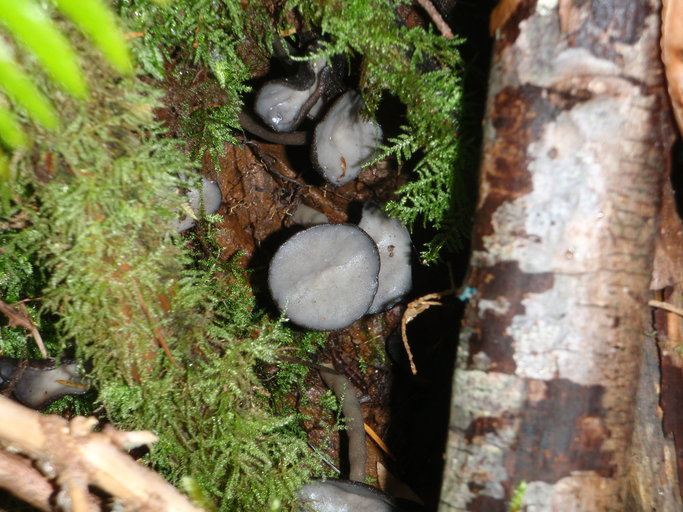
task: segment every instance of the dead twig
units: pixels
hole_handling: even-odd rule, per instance
[[[407,337],[407,325],[418,316],[425,311],[433,306],[438,306],[442,305],[441,299],[446,296],[453,295],[457,292],[453,277],[452,270],[449,265],[449,276],[451,287],[445,291],[428,294],[410,302],[407,306],[401,320],[401,332],[403,344],[408,356],[412,374],[416,375],[417,371]]]
[[[441,15],[430,0],[417,0],[419,5],[425,10],[442,35],[447,39],[453,39],[453,34],[450,28],[445,21]]]
[[[657,300],[650,300],[648,303],[649,306],[661,309],[675,314],[679,316],[683,317],[683,308],[680,308],[666,302],[661,301]]]
[[[94,486],[107,493],[120,502],[123,509],[144,512],[202,512],[184,496],[154,471],[137,463],[118,447],[156,439],[153,434],[146,432],[119,432],[110,427],[101,433],[89,430],[98,422],[92,418],[76,417],[70,422],[56,415],[43,415],[0,396],[0,418],[11,418],[12,421],[0,421],[0,443],[41,463],[41,468],[49,468],[56,473],[56,481],[65,485],[61,493],[63,499],[71,502],[72,511],[95,511],[88,486]],[[31,483],[36,489],[37,505],[40,510],[51,510],[44,507],[47,488],[38,482],[36,473],[25,473],[30,475]],[[8,454],[0,451],[0,485],[4,485],[2,476]],[[24,492],[18,489],[17,494]]]
[[[388,457],[395,461],[396,459],[386,444],[372,428],[366,423],[364,423],[364,427],[365,431],[369,436],[379,447]]]
[[[0,312],[7,317],[10,327],[15,327],[19,326],[28,330],[34,339],[43,358],[49,358],[42,338],[37,328],[29,316],[28,312],[22,303],[10,304],[6,303],[0,299]]]

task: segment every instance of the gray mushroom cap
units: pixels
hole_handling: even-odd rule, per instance
[[[369,315],[388,309],[397,303],[410,289],[412,285],[411,258],[411,239],[408,230],[396,219],[388,217],[376,204],[366,203],[363,208],[363,213],[359,226],[377,243],[381,264],[379,278],[378,289],[372,304],[368,311]]]
[[[339,480],[315,481],[305,485],[298,491],[300,506],[299,511],[330,512],[393,512],[399,510],[388,496],[373,487],[357,482]]]
[[[83,383],[76,364],[72,362],[67,362],[57,366],[53,360],[31,360],[23,361],[11,358],[4,357],[0,359],[0,387],[11,386],[13,396],[18,401],[34,409],[41,409],[53,401],[66,395],[80,395],[87,392],[87,388],[78,386]]]
[[[366,163],[372,159],[382,138],[381,128],[374,121],[362,118],[363,100],[356,91],[348,91],[336,100],[323,119],[315,128],[313,143],[313,161],[318,170],[327,181],[334,185],[340,186],[356,178]]]
[[[325,59],[319,59],[310,64],[310,82],[303,86],[295,80],[275,80],[265,83],[257,94],[253,109],[268,127],[277,132],[290,132],[296,129],[304,117],[301,111],[315,92],[320,80],[319,73],[326,65]],[[321,109],[322,100],[318,100],[310,109],[313,116]]]
[[[202,213],[201,208],[203,204],[203,212],[208,215],[215,213],[219,208],[222,201],[222,195],[219,187],[215,181],[202,177],[202,183],[201,196],[198,188],[190,188],[187,194],[187,202],[196,217]],[[179,232],[183,232],[193,227],[195,223],[195,219],[189,216],[185,217],[176,221],[173,227]]]
[[[322,224],[297,233],[281,246],[271,260],[268,279],[271,293],[276,305],[294,323],[313,330],[334,330],[344,328],[365,314],[370,306],[377,290],[380,261],[376,244],[361,228],[346,224]]]

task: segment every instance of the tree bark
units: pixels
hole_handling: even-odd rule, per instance
[[[518,0],[498,24],[488,96],[478,205],[468,285],[478,291],[466,310],[455,373],[449,436],[440,511],[506,511],[511,495],[526,481],[522,502],[527,511],[625,511],[628,455],[632,432],[642,336],[648,324],[647,292],[651,274],[660,186],[671,131],[658,52],[660,17],[658,0]]]

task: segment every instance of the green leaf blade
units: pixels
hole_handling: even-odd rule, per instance
[[[8,148],[13,149],[27,145],[27,138],[12,112],[4,107],[0,106],[0,138],[2,141]]]
[[[88,94],[88,88],[81,72],[75,53],[64,36],[57,29],[52,21],[42,9],[34,2],[30,0],[0,0],[0,24],[4,25],[10,33],[14,37],[37,58],[50,77],[76,98],[84,99]]]
[[[65,14],[82,32],[88,36],[116,70],[124,74],[131,74],[133,67],[127,44],[116,23],[116,17],[101,0],[53,0],[61,12]]]
[[[11,101],[25,109],[29,116],[48,129],[56,129],[59,124],[59,119],[51,103],[43,96],[34,83],[11,56],[9,51],[0,40],[0,86]]]

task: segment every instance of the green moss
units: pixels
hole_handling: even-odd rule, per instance
[[[74,345],[79,360],[91,363],[90,381],[99,392],[99,404],[107,418],[123,429],[151,429],[161,438],[148,455],[150,464],[177,485],[185,475],[191,477],[220,510],[266,510],[276,501],[289,510],[296,488],[321,470],[292,413],[276,411],[254,369],[262,362],[274,362],[281,346],[295,343],[294,334],[256,309],[245,275],[231,263],[223,263],[217,250],[211,257],[196,257],[169,228],[181,200],[175,192],[181,173],[192,173],[194,165],[183,152],[183,142],[166,137],[163,128],[152,118],[161,93],[138,79],[120,79],[94,64],[88,76],[94,96],[85,104],[67,100],[58,105],[65,127],[58,135],[35,130],[33,151],[15,157],[16,200],[41,207],[27,210],[28,226],[5,234],[9,261],[15,271],[5,285],[19,298],[31,293],[29,272],[38,267],[47,278],[42,282],[40,314],[55,321],[59,346],[55,353]],[[36,172],[35,162],[50,161],[49,177]]]

